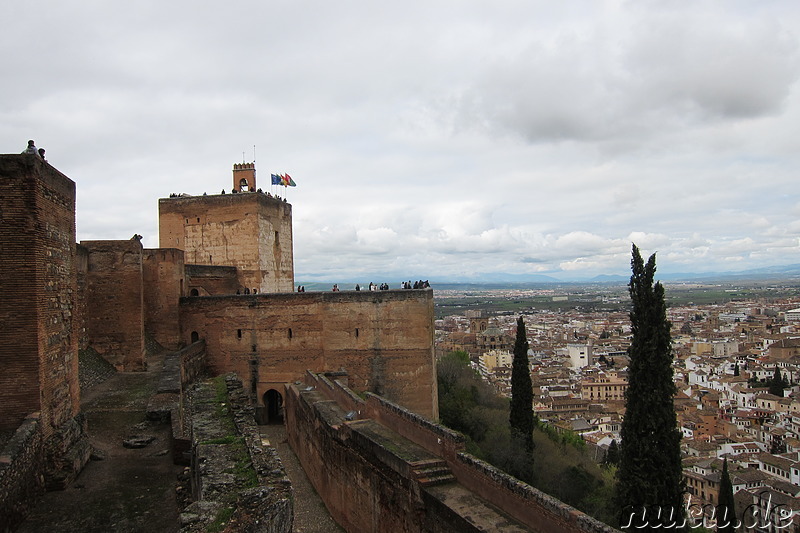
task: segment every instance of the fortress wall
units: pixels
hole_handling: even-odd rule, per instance
[[[413,532],[421,530],[410,522],[415,515],[410,501],[411,489],[409,480],[389,468],[379,471],[366,457],[354,451],[346,429],[335,423],[342,420],[326,410],[326,402],[312,393],[301,392],[294,386],[287,386],[285,409],[287,427],[293,428],[289,433],[290,443],[312,484],[324,501],[332,518],[348,532],[391,532],[396,531]],[[329,414],[335,419],[331,420],[325,414]]]
[[[396,290],[392,291],[317,292],[181,298],[181,332],[184,343],[190,343],[193,332],[206,339],[209,365],[213,375],[235,371],[246,384],[257,371],[256,390],[248,391],[259,398],[270,388],[281,390],[283,384],[304,379],[305,371],[322,372],[346,370],[350,388],[359,391],[372,391],[385,396],[419,414],[434,419],[438,417],[438,408],[433,341],[433,295],[431,290]]]
[[[220,295],[232,295],[244,287],[239,281],[237,267],[186,264],[185,269],[187,281],[187,290],[185,295],[191,295],[193,289],[197,291],[199,296]]]
[[[35,155],[0,155],[0,196],[4,200],[0,209],[0,322],[0,368],[0,429],[16,429],[28,413],[40,411],[43,436],[47,437],[61,424],[73,417],[79,411],[76,298],[77,282],[74,256],[75,238],[75,183]]]
[[[176,249],[160,249],[143,249],[142,271],[143,291],[144,329],[158,342],[167,349],[174,350],[178,349],[180,345],[179,321],[179,310],[177,304],[180,297],[184,295],[185,289],[183,251]]]
[[[159,228],[160,246],[178,248],[185,251],[185,261],[190,264],[235,266],[238,270],[241,284],[251,289],[256,288],[260,292],[292,292],[294,287],[291,205],[258,192],[233,194],[166,198],[159,199]]]
[[[144,293],[142,285],[142,244],[136,239],[125,241],[80,241],[89,252],[89,266],[86,278],[86,306],[93,311],[86,317],[89,342],[95,350],[119,370],[129,372],[145,369],[144,334]]]
[[[79,244],[76,244],[76,252],[75,256],[77,276],[76,318],[77,325],[76,326],[78,337],[78,349],[82,350],[88,347],[89,343],[88,335],[86,325],[87,310],[86,305],[86,291],[88,267],[88,250]]]
[[[359,448],[364,446],[349,438],[346,446],[352,447],[350,457],[337,467],[327,463],[338,460],[336,456],[327,456],[329,440],[344,439],[342,425],[344,421],[323,414],[337,411],[354,410],[359,412],[357,419],[372,419],[396,433],[444,459],[458,482],[470,491],[528,527],[533,531],[558,531],[580,533],[612,533],[616,530],[572,507],[528,485],[463,451],[465,439],[463,435],[425,419],[385,399],[369,393],[365,402],[360,403],[340,381],[333,381],[324,376],[307,373],[305,384],[314,386],[314,390],[307,393],[294,386],[287,386],[287,427],[291,428],[290,441],[300,447],[301,453],[295,450],[306,468],[307,461],[312,470],[326,468],[330,479],[319,479],[335,492],[345,490],[341,485],[364,483],[359,478],[353,479],[347,465],[365,456]],[[426,519],[423,531],[434,531],[441,520],[449,528],[462,519],[452,515],[434,498],[426,497],[423,492]],[[325,499],[327,506],[344,505],[343,509],[348,509],[346,498],[340,501],[335,493],[331,504]],[[360,474],[366,476],[384,476],[383,468]],[[318,442],[306,442],[313,439],[319,434]],[[292,430],[303,436],[292,437]],[[316,489],[327,498],[328,494]]]
[[[0,531],[14,531],[28,514],[45,490],[42,474],[44,470],[44,460],[43,439],[38,415],[34,414],[26,418],[0,452]]]

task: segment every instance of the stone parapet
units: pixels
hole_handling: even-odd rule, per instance
[[[25,419],[0,452],[0,531],[12,531],[21,523],[44,492],[44,446],[38,413],[34,413]]]
[[[293,489],[275,449],[262,441],[253,414],[253,410],[238,378],[232,374],[194,385],[189,392],[191,419],[192,447],[192,487],[195,500],[181,515],[182,532],[204,531],[210,523],[223,521],[227,530],[272,533],[291,533],[293,522]]]

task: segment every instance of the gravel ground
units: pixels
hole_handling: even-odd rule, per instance
[[[309,481],[296,456],[288,444],[285,426],[281,425],[260,426],[261,433],[277,450],[286,472],[292,483],[295,495],[294,502],[294,514],[293,533],[317,533],[344,532],[344,530],[334,522],[321,499]]]
[[[65,490],[46,493],[31,514],[18,531],[22,533],[39,533],[45,531],[93,533],[126,532],[170,533],[178,530],[178,511],[175,494],[177,474],[182,471],[182,467],[173,465],[169,452],[169,425],[145,421],[147,401],[157,382],[161,362],[154,358],[147,373],[116,373],[105,381],[84,392],[81,410],[86,414],[89,425],[89,439],[101,460],[91,460],[73,483]],[[132,449],[123,447],[123,440],[132,435],[147,435],[155,437],[153,443],[144,448]]]

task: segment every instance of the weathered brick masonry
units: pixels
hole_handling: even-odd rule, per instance
[[[143,247],[138,239],[126,240],[109,240],[81,241],[80,245],[88,251],[88,261],[86,279],[86,306],[89,311],[85,320],[89,341],[92,347],[120,371],[137,371],[145,369],[143,274]]]
[[[586,533],[612,533],[616,530],[502,472],[465,452],[464,437],[377,396],[367,393],[365,401],[337,382],[309,372],[303,385],[286,385],[286,415],[289,440],[311,481],[333,516],[349,532],[441,532],[514,531]]]
[[[439,418],[433,347],[433,290],[391,290],[387,291],[310,292],[304,293],[187,297],[181,299],[181,336],[187,344],[195,337],[206,339],[210,370],[213,375],[234,371],[247,383],[256,386],[248,392],[263,404],[263,396],[270,389],[283,390],[283,384],[302,379],[307,369],[317,372],[346,370],[352,387],[382,395],[432,419]]]
[[[158,342],[167,349],[175,350],[180,347],[179,311],[177,304],[179,298],[185,294],[185,275],[184,254],[180,249],[143,249],[142,280],[144,307],[144,329]]]
[[[35,155],[0,155],[0,273],[0,369],[0,429],[15,429],[29,413],[40,411],[43,436],[48,437],[61,425],[76,415],[79,409],[79,393],[77,347],[78,336],[75,309],[77,282],[74,257],[75,237],[75,183]]]
[[[159,231],[160,247],[177,248],[185,251],[185,261],[190,264],[235,266],[238,270],[240,283],[251,290],[256,289],[260,292],[292,292],[294,287],[291,205],[261,193],[249,192],[233,194],[165,198],[159,199]]]
[[[88,460],[89,450],[85,419],[79,414],[78,337],[77,272],[75,248],[75,183],[35,155],[0,155],[0,310],[0,429],[17,430],[0,457],[0,506],[4,511],[1,518],[20,520],[42,487],[60,488],[73,479]]]

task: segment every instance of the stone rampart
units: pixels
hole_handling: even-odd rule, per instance
[[[38,412],[25,419],[0,452],[0,531],[12,531],[24,520],[41,495],[45,492],[44,483],[44,452],[43,441]]]
[[[236,267],[230,266],[219,266],[187,264],[185,268],[188,286],[188,290],[186,296],[202,296],[234,294],[238,291],[243,294],[244,288],[238,277],[238,271]]]
[[[358,391],[372,391],[405,406],[415,412],[433,419],[438,418],[438,404],[433,343],[433,290],[391,290],[387,291],[366,291],[279,293],[181,298],[181,336],[187,344],[194,337],[206,339],[210,371],[215,375],[235,371],[245,383],[253,384],[247,392],[260,401],[269,389],[281,390],[284,383],[303,380],[306,371],[323,372],[346,370],[350,387]]]
[[[182,532],[204,531],[214,520],[228,531],[240,531],[274,533],[291,533],[293,521],[293,495],[291,485],[275,449],[262,442],[253,414],[253,410],[238,378],[233,374],[207,382],[195,384],[189,392],[192,430],[192,487],[195,500],[181,515]]]
[[[86,308],[92,311],[87,314],[85,322],[90,345],[120,371],[140,371],[145,369],[143,277],[142,265],[143,249],[139,239],[123,240],[81,241],[80,245],[88,249],[88,270],[86,276]]]
[[[314,486],[323,498],[333,517],[348,531],[479,531],[469,513],[477,513],[474,506],[463,509],[449,505],[445,495],[453,488],[435,489],[426,487],[421,465],[435,463],[434,457],[440,459],[459,486],[474,498],[490,504],[526,528],[517,530],[512,524],[502,531],[559,531],[579,533],[612,533],[614,529],[518,480],[465,452],[463,436],[373,394],[366,394],[366,401],[356,396],[339,380],[308,373],[304,384],[286,386],[286,413],[290,442]],[[413,452],[408,440],[420,449]],[[375,427],[385,428],[389,433],[383,433]],[[447,478],[440,470],[436,476]]]
[[[185,295],[185,287],[184,258],[183,251],[176,249],[143,249],[142,273],[144,328],[154,339],[164,347],[173,351],[180,347],[179,320],[179,310],[177,304],[180,297]]]
[[[159,234],[160,246],[185,250],[186,263],[201,265],[220,265],[237,267],[241,284],[245,287],[263,292],[292,292],[294,287],[293,249],[292,242],[292,208],[290,204],[257,192],[193,196],[183,196],[159,199]]]
[[[0,429],[15,430],[29,413],[40,411],[42,431],[46,438],[79,411],[78,350],[78,327],[76,299],[77,282],[75,252],[75,183],[36,155],[0,155],[0,197],[2,201],[0,218],[0,325]]]

